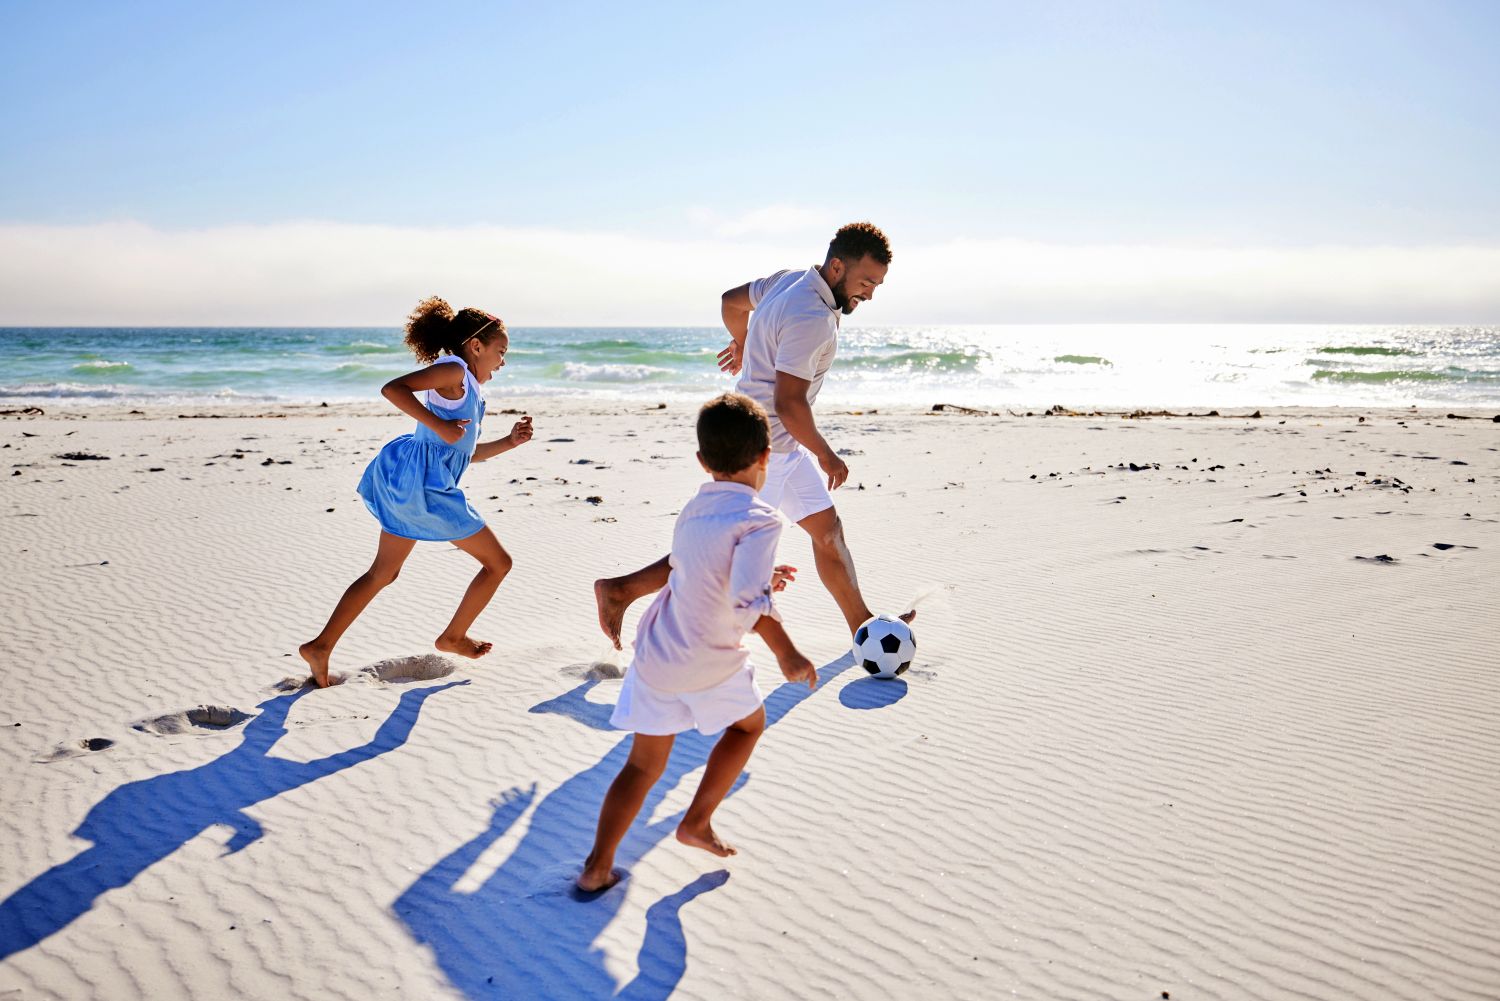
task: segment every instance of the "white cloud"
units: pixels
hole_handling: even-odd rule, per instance
[[[697,208],[690,211],[689,217],[692,222],[721,239],[737,239],[745,237],[802,237],[815,238],[820,235],[825,243],[840,225],[840,221],[826,210],[802,206],[782,204],[762,207],[731,216],[724,216],[711,209]]]
[[[796,236],[775,233],[778,209],[732,221],[740,236],[671,240],[620,234],[494,227],[425,228],[307,222],[170,231],[132,223],[67,226],[0,225],[0,324],[201,325],[397,325],[419,297],[433,294],[497,311],[514,325],[710,325],[718,322],[717,297],[723,289],[783,267],[804,267],[822,256],[825,223]],[[1050,244],[1004,241],[955,240],[931,245],[900,245],[884,290],[858,317],[869,324],[934,323],[1219,321],[1224,322],[1495,322],[1500,319],[1500,246],[1250,248]]]

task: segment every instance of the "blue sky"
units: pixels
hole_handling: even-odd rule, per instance
[[[761,241],[756,250],[813,245],[831,222],[870,217],[890,231],[898,252],[1002,241],[1051,245],[1237,248],[1500,248],[1500,3],[1372,3],[1145,3],[701,4],[7,3],[0,7],[0,254],[27,257],[33,241],[97,226],[139,225],[161,240],[178,233],[310,223],[359,228],[609,234],[646,241]],[[0,323],[18,312],[0,284]]]

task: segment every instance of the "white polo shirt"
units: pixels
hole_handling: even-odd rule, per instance
[[[737,390],[762,404],[770,417],[772,451],[779,453],[795,452],[798,443],[782,425],[775,411],[775,378],[778,371],[810,381],[807,396],[810,405],[814,402],[836,354],[840,314],[832,292],[816,266],[803,271],[785,270],[750,283],[749,294],[752,309]]]
[[[697,494],[683,506],[674,527],[669,580],[642,617],[637,628],[631,668],[650,688],[669,693],[699,692],[723,683],[745,668],[750,653],[742,641],[764,615],[780,620],[772,598],[771,580],[784,519],[748,485],[729,481],[703,483]]]

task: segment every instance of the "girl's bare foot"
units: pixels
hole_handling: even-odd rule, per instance
[[[492,649],[492,643],[473,640],[466,635],[451,637],[446,635],[438,637],[434,645],[439,651],[450,653],[472,659],[476,659],[485,655]]]
[[[737,850],[726,842],[722,841],[714,832],[709,824],[704,824],[700,827],[692,827],[685,820],[676,830],[676,837],[679,842],[689,846],[700,848],[720,857],[727,857],[737,854]]]
[[[917,614],[917,610],[914,608],[906,612],[897,617],[905,623],[910,624],[913,622]]]
[[[300,645],[298,653],[310,667],[314,683],[320,688],[325,688],[329,686],[329,665],[330,649],[310,642]]]

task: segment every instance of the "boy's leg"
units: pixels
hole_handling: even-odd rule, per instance
[[[676,832],[677,839],[684,844],[701,848],[722,857],[736,854],[736,849],[719,839],[712,829],[711,818],[743,771],[766,724],[764,707],[759,707],[753,713],[727,727],[709,756],[704,774],[697,791]]]
[[[435,647],[442,651],[476,659],[488,652],[493,644],[473,640],[468,635],[468,630],[482,610],[486,607],[498,587],[512,567],[512,561],[490,528],[486,527],[468,537],[454,541],[454,545],[480,562],[481,568],[467,589],[451,621],[435,642]]]
[[[587,892],[605,889],[619,881],[613,870],[615,852],[640,810],[649,791],[661,776],[667,763],[674,741],[674,735],[647,735],[638,733],[633,735],[631,748],[627,761],[609,788],[601,808],[594,846],[577,881],[577,887]]]
[[[324,628],[316,638],[299,646],[299,653],[310,666],[315,685],[327,688],[329,663],[332,650],[342,635],[380,590],[396,580],[401,567],[415,545],[415,541],[381,531],[376,556],[370,568],[349,586],[337,604]]]
[[[625,611],[632,602],[642,596],[656,592],[665,586],[670,575],[670,557],[663,557],[656,562],[620,577],[599,579],[594,582],[594,587],[599,624],[616,649],[621,649],[620,635]]]

